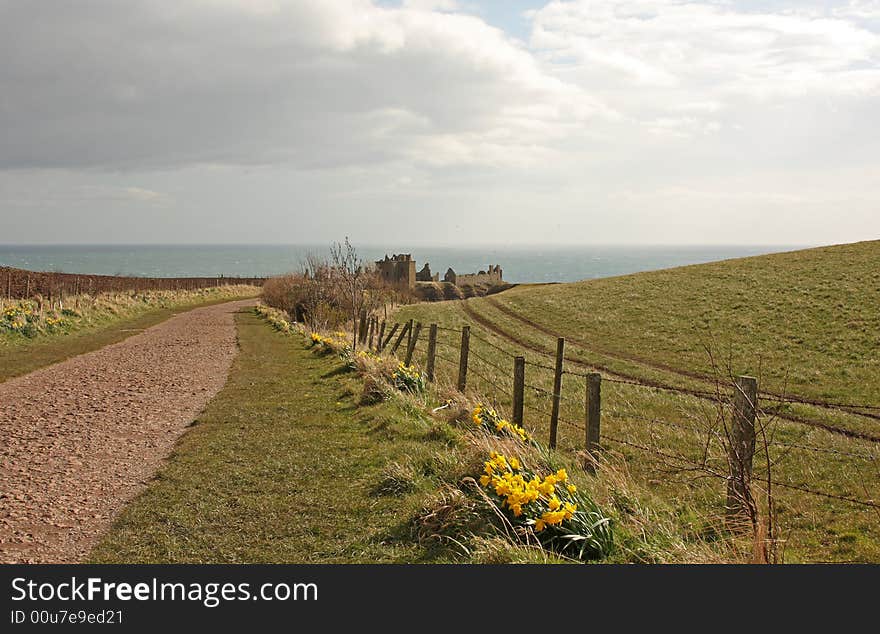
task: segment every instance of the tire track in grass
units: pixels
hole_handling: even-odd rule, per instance
[[[566,362],[586,369],[602,371],[612,376],[634,382],[645,387],[669,390],[686,394],[710,402],[717,402],[709,392],[680,387],[612,369],[602,363],[589,363],[581,360],[566,357]],[[499,327],[492,321],[473,310],[466,300],[463,304],[463,311],[472,319],[494,334],[519,346],[545,356],[549,359],[555,359],[555,352],[529,342]],[[793,414],[785,414],[774,412],[772,416],[790,422],[820,428],[826,431],[848,437],[876,443],[880,443],[880,436],[864,432],[856,431]]]
[[[565,336],[567,343],[571,343],[589,352],[619,360],[642,365],[651,369],[663,371],[703,382],[711,383],[715,380],[711,375],[695,371],[683,369],[635,355],[606,349],[587,342],[573,335],[559,333],[524,316],[492,297],[486,297],[485,301],[506,315],[547,335],[556,338]],[[820,408],[840,411],[859,416],[876,420],[880,420],[880,413],[864,412],[854,405],[844,404],[839,404],[794,394],[784,394],[768,390],[762,390],[759,395],[767,396],[787,402],[809,405]],[[865,406],[871,409],[875,406]]]

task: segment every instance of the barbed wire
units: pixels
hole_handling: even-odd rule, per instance
[[[549,418],[553,415],[549,411],[541,409],[524,402],[523,405],[525,408],[533,411]]]
[[[877,461],[879,456],[865,453],[851,452],[842,451],[831,448],[820,447],[813,445],[805,445],[797,443],[787,443],[775,441],[768,441],[767,444],[773,446],[806,450],[818,453],[823,453],[843,456],[857,458],[870,461]]]
[[[771,401],[775,400],[781,403],[795,403],[833,409],[840,409],[844,411],[851,409],[859,409],[876,410],[880,411],[880,405],[864,404],[845,403],[826,401],[793,395],[778,394],[770,392],[759,391],[759,396],[764,397]],[[850,412],[857,414],[860,412]]]
[[[618,419],[626,419],[637,420],[654,424],[663,425],[669,427],[700,434],[705,435],[711,434],[714,430],[707,428],[701,428],[687,424],[677,423],[654,417],[645,416],[631,413],[620,413],[612,410],[608,412],[609,417],[613,416]]]
[[[454,342],[449,342],[445,340],[438,338],[437,343],[438,346],[444,346],[449,348],[455,351],[459,351],[460,349],[458,344]]]
[[[459,361],[455,360],[452,360],[443,355],[438,352],[435,352],[435,357],[455,367],[459,366]]]
[[[494,380],[487,377],[478,371],[471,367],[468,368],[468,373],[471,373],[484,381],[506,396],[508,395],[507,388],[504,388],[498,385]]]
[[[470,337],[474,339],[497,350],[506,356],[513,358],[516,356],[507,350],[494,343],[483,337],[478,334],[472,329]]]
[[[522,387],[530,389],[538,393],[540,393],[552,398],[554,396],[554,392],[545,388],[535,385],[530,383],[524,382]]]
[[[567,368],[564,368],[563,373],[579,377],[586,379],[590,379],[590,374],[597,374],[595,373],[582,372],[575,370],[571,370]],[[569,360],[576,364],[580,364],[585,363],[578,360]],[[603,374],[602,378],[607,380],[611,380]]]
[[[602,439],[649,453],[699,470],[716,478],[727,480],[729,476],[713,469],[705,463],[699,463],[680,455],[671,454],[658,449],[613,436],[605,433]],[[818,490],[804,485],[770,479],[770,483],[775,486],[816,496],[872,508],[880,508],[880,503]],[[812,452],[836,455],[876,462],[879,456],[858,452],[851,452],[805,444],[768,441],[766,445],[790,449],[799,449]],[[604,380],[613,383],[706,397],[716,400],[724,395],[709,392],[658,385],[632,380],[603,376]],[[701,434],[711,433],[713,431],[658,418],[629,413],[615,412],[611,414],[618,418],[643,421]],[[862,409],[880,409],[880,406],[848,403],[832,403],[794,397],[781,396],[770,393],[760,395],[778,398],[780,403],[792,402],[821,407],[832,407]],[[491,378],[472,367],[468,371],[506,396],[508,391]],[[568,400],[562,395],[533,384],[524,384],[528,388],[551,398],[558,396],[562,400]],[[503,373],[508,371],[471,349],[473,356],[483,363]],[[514,355],[477,334],[476,339],[510,357]],[[585,426],[563,418],[557,418],[559,423],[585,432]],[[524,407],[543,416],[552,417],[551,413],[524,402]],[[555,367],[526,360],[526,364],[555,372]],[[435,351],[436,357],[454,367],[459,363]],[[589,379],[589,374],[563,369],[564,373]],[[438,345],[456,346],[438,338]],[[452,329],[438,326],[438,328],[450,332],[459,332]],[[418,338],[413,349],[418,349],[419,342]]]
[[[839,409],[851,414],[865,416],[873,418],[880,418],[880,415],[851,410],[859,410],[880,411],[880,405],[871,403],[852,403],[828,401],[795,395],[783,395],[767,391],[760,391],[759,396],[766,398],[778,399],[784,402],[799,403],[824,408]],[[717,399],[717,395],[711,392],[689,388],[676,388],[672,386],[653,385],[649,383],[638,381],[626,381],[632,385],[654,388]],[[526,347],[547,356],[552,356],[553,352],[533,344]],[[569,359],[574,363],[580,365],[595,365],[579,359]],[[586,374],[569,370],[568,373],[586,377]],[[699,380],[711,380],[709,376],[703,377],[693,377]],[[504,332],[505,338],[511,338],[512,336]],[[610,373],[610,369],[596,367]],[[579,345],[579,341],[573,340],[574,345]],[[514,338],[520,345],[526,345]],[[642,361],[636,361],[643,365],[647,364]],[[602,377],[609,381],[611,377]],[[618,380],[622,383],[627,380]],[[505,354],[511,354],[505,350]],[[654,367],[648,363],[648,367]],[[556,369],[545,366],[548,369]]]
[[[506,369],[487,359],[475,351],[471,350],[470,355],[487,365],[502,373],[503,374],[507,374],[509,370]]]
[[[581,431],[586,431],[586,426],[581,424],[576,423],[560,417],[558,420],[559,423],[575,428]]]
[[[728,476],[711,468],[704,463],[699,463],[684,457],[666,453],[656,449],[635,443],[606,434],[603,434],[601,440],[607,440],[628,446],[660,456],[670,460],[674,460],[703,471],[709,475],[722,479],[727,480]]]
[[[728,480],[730,476],[714,470],[704,463],[698,463],[684,457],[666,453],[653,448],[605,434],[603,434],[603,439],[644,451],[697,468],[708,474],[721,479]],[[778,481],[771,478],[770,483],[775,486],[798,491],[816,496],[843,501],[854,504],[874,508],[880,508],[880,505],[872,500],[865,500],[821,491],[802,485]],[[756,478],[755,482],[760,482],[760,478]]]
[[[667,385],[657,382],[614,377],[603,374],[602,379],[609,383],[644,388],[676,394],[682,394],[704,399],[717,403],[730,404],[731,397],[725,392],[714,392]],[[880,409],[880,407],[868,404],[844,403],[834,403],[795,396],[778,395],[771,392],[760,392],[759,395],[765,398],[769,397],[782,405],[786,403],[800,403],[816,407],[838,408],[847,414],[872,418],[880,418],[880,416],[851,410],[858,409]],[[762,414],[777,416],[795,423],[811,425],[851,437],[877,442],[880,438],[861,432],[857,432],[809,418],[790,413],[762,410]],[[476,339],[509,357],[515,355],[471,330]],[[526,359],[526,364],[542,369],[555,372],[555,367]],[[562,373],[587,379],[589,374],[565,368]],[[508,371],[479,354],[480,360],[503,373]],[[577,359],[565,359],[576,365],[585,365],[584,361]],[[458,347],[439,338],[437,344],[453,347]],[[536,350],[543,355],[552,357],[552,353],[545,350]],[[453,329],[437,326],[450,332],[459,332]],[[561,394],[559,400],[571,400]]]
[[[760,391],[759,396],[782,397],[789,401],[821,407],[830,408],[880,410],[880,405],[863,403],[848,403],[829,401],[794,395],[789,397],[768,391]],[[486,300],[504,313],[509,315],[550,336],[559,336],[557,334],[524,317],[508,307],[503,305],[494,298]],[[615,354],[605,351],[597,350],[575,338],[569,340],[576,346],[585,347],[592,352],[602,356],[615,358]],[[655,366],[650,361],[628,358],[627,360],[637,364],[653,368]],[[702,373],[692,377],[698,380],[712,380],[712,376]],[[857,414],[860,412],[851,412]],[[869,414],[868,416],[875,417]]]
[[[876,410],[880,410],[880,405],[876,405],[860,403],[845,403],[824,401],[793,395],[782,395],[769,392],[759,392],[759,396],[772,397],[768,400],[777,400],[782,403],[791,402],[823,407]],[[720,395],[714,392],[692,388],[677,387],[632,379],[617,378],[603,375],[603,380],[614,383],[672,392],[680,393],[717,399]],[[504,353],[509,356],[515,356],[510,352],[476,334],[472,331],[472,336]],[[527,360],[525,364],[555,372],[555,366],[546,365],[533,361]],[[589,374],[565,368],[562,373],[589,379]],[[565,357],[565,361],[576,364],[585,364],[583,360]],[[552,355],[550,351],[545,351],[541,354]]]
[[[543,364],[526,359],[524,364],[531,366],[550,371],[555,373],[556,367]],[[570,373],[569,371],[563,370],[563,373]]]
[[[844,501],[855,504],[875,508],[880,508],[880,504],[871,500],[863,500],[817,490],[801,485],[777,481],[770,479],[772,485],[799,491],[813,495],[822,497]]]
[[[702,397],[717,400],[726,396],[726,393],[720,393],[697,390],[689,388],[681,388],[659,384],[627,379],[616,378],[603,375],[602,378],[603,382],[640,387],[656,390]]]
[[[650,417],[632,413],[618,412],[612,409],[608,415],[619,419],[633,419],[692,432],[703,435],[713,435],[718,431],[710,428],[701,428],[685,424],[673,422],[655,417]],[[855,458],[871,461],[878,461],[878,455],[859,452],[850,452],[824,447],[768,440],[766,445],[794,449],[801,449],[818,453],[823,453]]]

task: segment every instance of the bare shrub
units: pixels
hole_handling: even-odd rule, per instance
[[[387,303],[409,301],[410,297],[405,290],[387,287],[381,280],[373,268],[362,261],[347,237],[343,243],[332,243],[329,260],[313,254],[308,255],[302,265],[301,271],[271,278],[264,285],[264,300],[268,305],[286,311],[293,320],[306,323],[313,331],[338,330],[346,324],[351,326],[353,352],[357,346],[357,325],[362,314],[373,314],[382,306],[387,317]]]

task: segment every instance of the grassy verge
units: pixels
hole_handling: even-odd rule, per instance
[[[117,342],[167,319],[182,311],[248,297],[257,297],[259,290],[252,287],[222,287],[217,289],[205,289],[201,292],[181,291],[165,291],[161,293],[109,294],[93,298],[82,298],[81,308],[76,311],[80,316],[65,317],[65,325],[47,329],[44,325],[38,326],[32,337],[7,329],[0,330],[0,382],[102,347]],[[20,302],[5,302],[6,307],[19,306]],[[47,318],[44,313],[42,323]]]
[[[417,488],[403,495],[382,495],[375,492],[394,462],[426,458],[445,443],[427,438],[431,426],[422,418],[410,417],[391,401],[359,410],[360,380],[336,358],[317,357],[304,348],[302,339],[274,332],[251,312],[236,315],[241,349],[227,384],[182,440],[168,463],[145,493],[131,504],[91,557],[98,562],[386,562],[418,560],[422,556],[415,542],[397,538],[407,532],[407,521],[417,510],[424,494]]]
[[[375,371],[378,366],[397,368],[395,360],[358,356],[356,372],[327,345],[318,343],[309,351],[304,337],[290,331],[287,322],[269,317],[274,328],[248,311],[236,315],[241,349],[226,386],[179,443],[173,455],[144,493],[131,503],[90,557],[93,562],[333,562],[337,563],[382,562],[556,562],[566,560],[536,546],[534,537],[512,536],[513,528],[476,484],[493,449],[516,456],[545,474],[568,468],[571,484],[598,497],[611,512],[617,546],[605,561],[718,561],[732,558],[726,543],[708,541],[693,528],[693,515],[680,522],[677,509],[648,507],[650,495],[630,488],[624,474],[600,465],[601,477],[589,477],[571,459],[471,430],[472,401],[449,400],[443,384],[413,395],[395,390]],[[434,416],[430,411],[440,403],[446,407]]]

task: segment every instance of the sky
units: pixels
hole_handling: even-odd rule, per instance
[[[750,0],[395,1],[343,0],[0,0],[0,243],[322,243],[348,236],[360,244],[827,244],[880,238],[880,0],[830,2]]]

